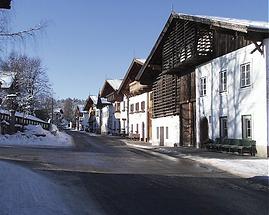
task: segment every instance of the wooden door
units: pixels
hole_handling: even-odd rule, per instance
[[[160,127],[160,146],[164,146],[164,127]]]
[[[195,126],[195,102],[193,103],[189,103],[183,104],[181,105],[180,124],[180,142],[182,146],[195,146],[196,139],[195,136],[196,129]]]

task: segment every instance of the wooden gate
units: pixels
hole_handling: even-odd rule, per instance
[[[195,146],[196,142],[196,137],[195,132],[196,134],[195,119],[195,102],[189,102],[191,103],[186,103],[181,105],[180,118],[180,145],[185,146]]]

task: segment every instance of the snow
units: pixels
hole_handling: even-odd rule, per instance
[[[91,99],[94,105],[97,105],[98,99],[98,97],[96,96],[90,96]]]
[[[176,148],[155,148],[154,151],[157,151],[163,153],[168,153],[168,154],[172,153],[177,155],[180,157],[196,161],[203,164],[210,165],[217,168],[230,173],[234,175],[246,178],[251,178],[257,176],[269,176],[269,159],[255,158],[250,158],[248,159],[235,155],[234,159],[229,159],[229,157],[225,158],[210,158],[209,156],[205,157],[204,157],[197,155],[191,155],[190,153],[186,153],[176,152]]]
[[[10,88],[15,78],[15,72],[3,71],[1,71],[0,74],[0,81],[2,85],[1,86],[2,89],[6,89]]]
[[[45,130],[39,125],[27,125],[29,126],[25,126],[25,132],[18,132],[15,134],[11,135],[5,134],[7,135],[0,135],[0,144],[7,145],[12,145],[31,146],[44,146],[65,147],[69,147],[73,145],[73,142],[72,137],[67,134],[63,132],[60,132],[54,129],[52,132]]]
[[[116,79],[112,80],[106,80],[111,86],[114,90],[118,90],[122,82],[123,81],[119,79]]]
[[[107,98],[103,98],[102,96],[101,101],[101,103],[105,105],[106,104],[111,104],[111,103],[107,101]]]
[[[40,122],[44,123],[48,123],[34,116],[19,112],[16,112],[15,115],[16,117],[20,117],[26,119]],[[6,110],[2,108],[0,108],[0,114],[3,114],[10,115],[10,111],[8,110]]]
[[[143,64],[146,62],[146,59],[135,58],[137,59],[134,60],[136,60]]]
[[[207,158],[203,158],[198,156],[186,156],[188,155],[184,156],[184,157],[201,163],[213,166],[217,168],[238,176],[246,178],[251,178],[257,176],[269,176],[268,170],[269,164],[268,159],[237,159],[233,160],[225,159]]]
[[[248,20],[240,19],[228,18],[211,16],[193,15],[184,14],[182,13],[178,13],[179,16],[188,16],[195,17],[207,20],[213,22],[220,22],[228,24],[233,24],[240,25],[244,27],[247,27],[257,29],[269,30],[269,22],[257,21]]]

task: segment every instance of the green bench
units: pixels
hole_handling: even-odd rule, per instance
[[[252,140],[244,139],[225,139],[221,140],[220,138],[216,138],[215,141],[210,141],[206,144],[206,148],[209,150],[217,151],[236,152],[237,152],[242,155],[245,153],[249,153],[251,156],[255,156],[256,152],[256,141]]]

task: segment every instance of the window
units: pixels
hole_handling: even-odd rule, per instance
[[[135,105],[135,111],[138,112],[139,112],[139,103],[138,101]]]
[[[121,103],[117,102],[115,104],[115,112],[120,112],[120,104]]]
[[[242,138],[245,139],[252,139],[252,128],[251,115],[245,115],[243,116],[242,117]]]
[[[131,124],[131,133],[133,133],[133,124]]]
[[[136,132],[138,135],[139,131],[139,126],[140,125],[136,124]]]
[[[249,86],[251,81],[250,78],[250,63],[245,63],[247,64],[242,64],[240,68],[241,72],[240,71],[241,75],[241,87],[245,87]]]
[[[159,127],[157,127],[157,139],[159,139]]]
[[[221,139],[223,139],[228,138],[228,134],[227,121],[227,117],[220,117],[220,135]]]
[[[166,139],[169,139],[168,127],[166,127]]]
[[[220,84],[219,89],[220,87],[220,92],[224,92],[227,91],[227,71],[225,70],[223,71],[221,71],[220,74]]]
[[[200,91],[201,96],[205,96],[206,94],[206,77],[204,77],[200,79],[200,85],[201,83],[200,88],[201,86]]]
[[[145,110],[145,101],[142,101],[141,104],[141,111],[144,112]]]
[[[130,107],[130,112],[133,113],[134,111],[134,104],[131,104]]]

